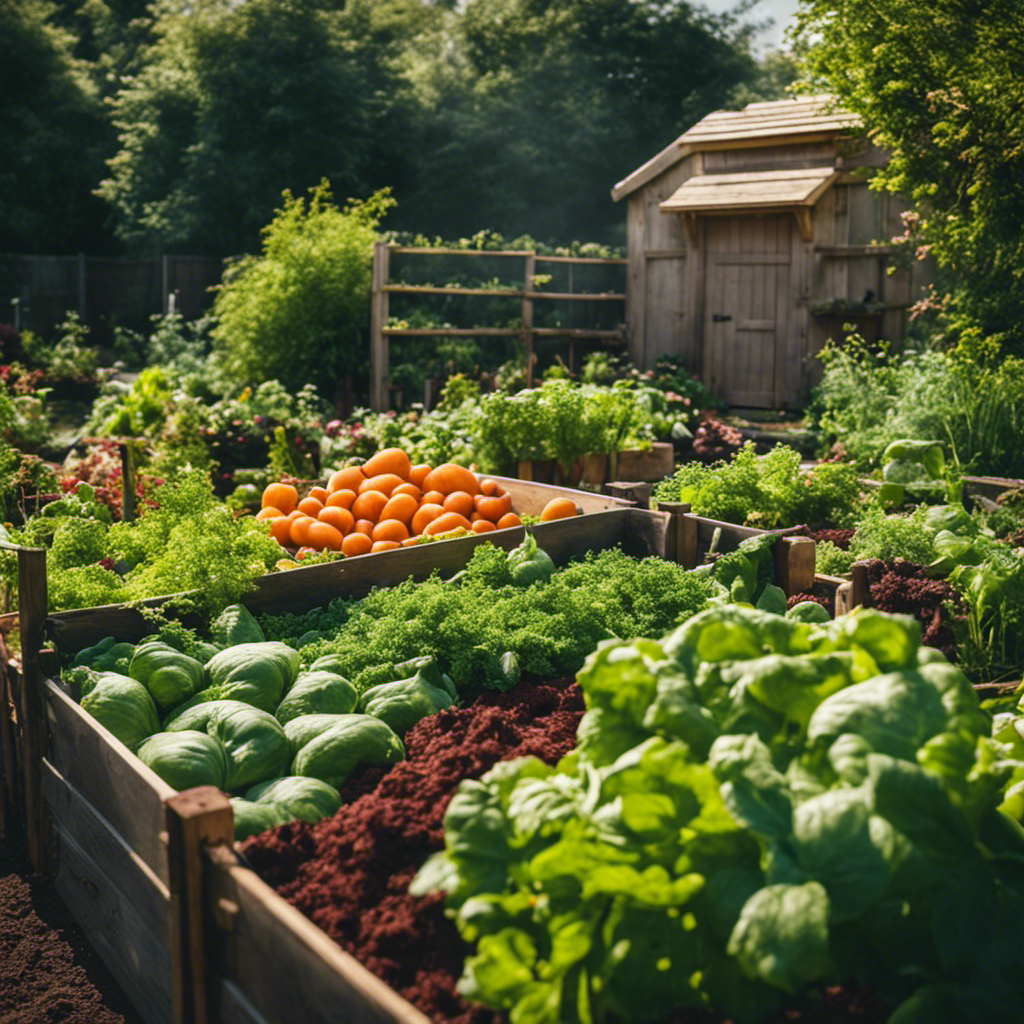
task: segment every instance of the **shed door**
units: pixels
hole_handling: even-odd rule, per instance
[[[780,408],[799,386],[800,365],[787,366],[783,353],[791,317],[790,266],[791,236],[794,226],[791,214],[758,216],[707,217],[706,224],[706,248],[704,298],[704,360],[706,384],[714,395],[735,406],[758,408]]]

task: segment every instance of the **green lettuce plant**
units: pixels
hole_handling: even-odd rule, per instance
[[[445,814],[445,850],[426,862],[412,886],[418,894],[440,889],[470,950],[459,989],[467,997],[506,1011],[517,1024],[665,1019],[676,1007],[717,1008],[739,1022],[767,1021],[792,996],[837,983],[871,984],[893,1008],[892,1024],[1022,1019],[1024,964],[1024,834],[1003,794],[1010,779],[1024,777],[1024,742],[992,737],[992,723],[963,674],[921,643],[914,620],[863,609],[828,624],[812,624],[726,604],[703,611],[660,640],[606,641],[578,674],[587,704],[576,749],[553,768],[532,757],[501,763],[480,780],[462,783]]]

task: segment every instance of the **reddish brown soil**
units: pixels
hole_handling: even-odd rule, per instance
[[[579,687],[562,681],[544,685],[521,685],[509,694],[485,696],[468,709],[445,711],[422,721],[406,735],[407,760],[392,768],[367,770],[342,793],[349,802],[332,818],[315,826],[293,823],[252,838],[243,845],[244,854],[259,875],[388,984],[439,1024],[503,1024],[505,1016],[462,999],[454,989],[467,951],[452,922],[444,916],[442,897],[415,898],[408,894],[409,883],[429,854],[443,847],[442,818],[449,799],[461,779],[479,777],[498,761],[531,753],[550,763],[572,748],[583,707]],[[881,1024],[889,1014],[881,1002],[870,994],[836,987],[826,990],[811,1004],[791,1005],[774,1022]],[[690,1012],[674,1016],[670,1024],[728,1024],[721,1015]]]
[[[16,835],[0,848],[0,1024],[142,1024],[140,1019],[86,939],[49,880],[33,874]]]

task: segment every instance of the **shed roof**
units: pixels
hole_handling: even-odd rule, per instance
[[[691,153],[718,149],[743,148],[791,142],[817,141],[836,136],[861,125],[858,116],[848,111],[833,108],[833,98],[828,94],[797,99],[750,104],[738,111],[722,110],[711,113],[685,132],[654,157],[617,184],[612,188],[612,198],[616,201],[628,195]]]
[[[689,179],[667,199],[659,205],[663,212],[713,212],[739,209],[758,210],[799,206],[811,206],[840,175],[832,166],[794,169],[753,171],[738,173],[698,175]]]

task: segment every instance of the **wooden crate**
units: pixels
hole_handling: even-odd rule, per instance
[[[360,1024],[427,1024],[424,1016],[376,978],[240,863],[233,844],[230,803],[214,789],[177,794],[79,706],[53,677],[57,664],[45,645],[47,636],[70,654],[106,635],[134,641],[151,628],[135,609],[115,606],[46,614],[45,552],[20,550],[25,600],[19,619],[24,657],[21,666],[9,659],[3,667],[19,698],[26,814],[33,859],[39,870],[54,870],[59,892],[146,1023],[317,1024],[344,1019]],[[620,546],[630,554],[662,556],[690,565],[716,536],[723,551],[760,531],[700,519],[676,508],[652,512],[620,499],[571,492],[588,514],[533,527],[538,541],[559,565],[588,551]],[[488,541],[509,549],[520,544],[525,532],[519,527],[262,576],[246,603],[255,611],[303,611],[340,595],[357,596],[373,587],[462,569],[478,544]],[[776,552],[780,576],[799,589],[806,566],[804,539],[782,536]],[[508,480],[517,507],[528,515],[544,507],[554,488]]]

